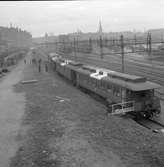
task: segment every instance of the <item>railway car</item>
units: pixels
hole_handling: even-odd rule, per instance
[[[76,73],[78,72],[76,72],[78,68],[79,68],[84,64],[81,64],[81,63],[68,60],[64,60],[66,61],[62,61],[62,64],[61,61],[57,61],[56,64],[56,71],[62,75],[69,80],[72,81],[73,84],[76,85],[76,79],[77,81],[76,76],[77,76]]]
[[[122,73],[92,66],[85,65],[80,63],[68,60],[63,59],[53,59],[56,61],[53,61],[56,67],[56,71],[61,75],[70,80],[73,84],[86,89],[100,96],[105,99],[108,103],[109,111],[110,109],[111,114],[118,114],[122,113],[131,112],[137,116],[139,115],[148,118],[160,113],[161,110],[159,98],[154,95],[154,89],[161,87],[157,84],[149,81],[148,82],[146,78]]]

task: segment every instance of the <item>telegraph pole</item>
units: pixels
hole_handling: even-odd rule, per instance
[[[134,36],[134,44],[136,48],[137,39],[136,35],[136,33]]]
[[[92,49],[92,40],[93,39],[89,38],[89,47],[91,51]]]
[[[103,45],[102,36],[100,34],[100,40],[99,38],[100,44],[100,56],[102,60],[103,58]]]
[[[149,32],[149,36],[148,40],[149,38],[148,42],[149,46],[149,52],[148,50],[149,58],[151,56],[151,52],[152,48],[151,43],[152,43],[151,34]],[[152,60],[152,57],[151,58]]]
[[[76,60],[76,42],[75,37],[73,42],[74,46],[74,56]]]
[[[152,52],[151,54],[152,48],[152,42],[151,33],[148,33],[148,55],[151,61],[152,68],[151,69],[151,73],[153,73],[153,67],[154,69],[153,65]]]
[[[122,64],[122,73],[124,73],[124,38],[122,34],[120,37],[121,46],[121,50]]]
[[[65,40],[63,38],[63,51],[65,54]]]
[[[124,38],[122,34],[120,37],[121,48],[121,52],[122,64],[122,73],[124,73]],[[123,104],[125,100],[125,89],[123,88],[121,88],[121,98]]]
[[[79,52],[79,44],[77,44],[81,42],[79,40],[78,42],[78,38],[77,36],[76,45],[76,52]]]
[[[148,31],[147,38],[147,49],[148,55],[150,58],[151,50],[151,35]]]
[[[163,42],[163,34],[161,32],[161,45]]]

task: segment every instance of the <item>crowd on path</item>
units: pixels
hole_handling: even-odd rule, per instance
[[[45,70],[43,71],[48,72],[48,63],[47,62],[43,62],[41,58],[38,60],[35,59],[35,58],[31,58],[33,59],[30,59],[29,64],[32,64],[38,66],[38,72],[41,72],[42,70],[43,67],[44,69]],[[27,60],[25,58],[24,60],[24,64],[27,64]]]

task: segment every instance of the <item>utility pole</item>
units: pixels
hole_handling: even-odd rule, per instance
[[[151,47],[152,43],[151,35],[152,34],[148,33],[147,38],[147,50],[149,58],[151,57],[152,45]]]
[[[153,65],[152,52],[151,54],[152,48],[152,42],[151,33],[148,33],[148,55],[151,61],[152,68],[151,69],[151,73],[153,73],[153,67],[154,69]]]
[[[93,39],[89,38],[89,47],[91,51],[92,49],[92,40]]]
[[[63,51],[65,54],[65,40],[63,38]]]
[[[80,43],[80,41],[78,41],[78,37],[77,36],[76,45],[76,52],[79,52],[79,47],[80,47],[78,43]]]
[[[124,73],[124,38],[122,34],[120,37],[121,48],[121,52],[122,64],[122,73]],[[123,104],[125,100],[125,89],[123,88],[121,88],[121,98]]]
[[[152,46],[152,41],[151,34],[149,34],[149,56],[151,56]],[[152,59],[152,58],[151,57],[151,59]]]
[[[122,73],[124,73],[124,38],[122,34],[120,37],[121,49],[122,64]]]
[[[149,32],[148,31],[147,38],[147,51],[149,56],[150,56],[151,46],[151,36]]]
[[[113,37],[112,42],[112,46],[115,46],[115,39]]]
[[[99,40],[100,42],[100,56],[102,60],[103,58],[103,43],[101,35]]]
[[[45,50],[47,54],[48,51],[48,34],[46,32],[45,37]]]
[[[163,34],[161,32],[161,45],[163,42]]]
[[[134,42],[135,48],[137,43],[137,38],[135,33],[134,38]]]
[[[76,42],[75,37],[73,42],[74,48],[74,56],[76,60]]]
[[[55,51],[58,52],[58,42],[55,42]]]

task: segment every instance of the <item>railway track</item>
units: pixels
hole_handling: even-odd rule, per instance
[[[149,71],[149,69],[142,68],[139,66],[136,67],[133,65],[128,64],[127,68],[126,68],[125,72],[135,75],[133,74],[138,75],[146,77],[151,80],[156,82],[164,86],[164,80],[163,78],[164,74],[160,74],[161,72],[162,71],[154,72]],[[118,61],[117,63],[115,62],[110,63],[106,61],[99,60],[87,57],[84,61],[84,58],[83,57],[79,57],[78,60],[83,61],[81,62],[89,63],[93,65],[100,66],[105,68],[109,68],[121,72],[121,65]],[[70,58],[73,59],[73,58],[74,57]]]
[[[157,79],[161,79],[162,76],[164,76],[163,70],[159,68],[159,69],[156,67],[152,69],[152,67],[150,66],[148,67],[138,63],[131,62],[125,61],[125,72],[132,73],[134,74],[133,70],[134,72],[135,70],[135,74],[145,75],[146,74],[148,78],[152,78],[152,76],[156,76],[157,77],[152,79],[154,79],[159,80]],[[121,60],[120,58],[104,59],[99,59],[98,57],[90,56],[85,56],[85,60],[84,61],[84,56],[79,55],[75,58],[77,58],[77,60],[88,62],[96,65],[100,65],[105,67],[106,68],[112,68],[118,66],[116,67],[120,67],[116,69],[120,71],[121,71]],[[75,59],[74,55],[69,57]]]
[[[139,120],[135,120],[136,122],[146,128],[151,130],[152,132],[159,133],[164,133],[164,125],[161,123],[151,119],[141,119]]]

